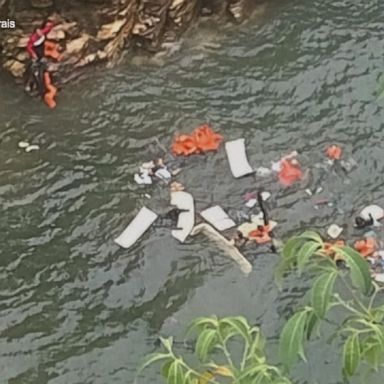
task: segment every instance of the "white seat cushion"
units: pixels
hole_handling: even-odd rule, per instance
[[[248,161],[245,148],[245,142],[243,138],[232,141],[226,142],[225,145],[227,156],[229,163],[231,171],[234,177],[237,178],[250,174],[254,172]]]
[[[216,205],[216,206],[211,207],[201,212],[201,216],[208,222],[216,228],[217,230],[222,231],[232,228],[236,225],[235,223],[220,206]]]
[[[138,239],[150,228],[157,218],[158,216],[156,213],[145,207],[143,207],[122,233],[120,236],[115,239],[115,242],[122,247],[127,249],[128,248],[135,244]]]

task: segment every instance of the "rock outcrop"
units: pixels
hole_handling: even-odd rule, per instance
[[[157,51],[163,43],[173,41],[191,25],[198,17],[229,16],[235,21],[240,22],[246,17],[248,6],[258,0],[97,0],[56,0],[54,7],[51,0],[30,0],[30,6],[16,8],[14,15],[18,27],[14,30],[4,31],[0,36],[0,48],[2,46],[1,65],[16,78],[22,77],[29,58],[26,52],[26,48],[29,34],[45,20],[50,19],[55,23],[55,28],[48,34],[48,39],[60,45],[62,52],[60,63],[50,64],[50,71],[59,72],[59,77],[63,82],[68,75],[73,72],[73,68],[83,68],[93,63],[106,62],[112,65],[119,59],[122,50],[127,47],[139,47],[152,52]],[[7,13],[8,0],[0,0],[0,12]]]

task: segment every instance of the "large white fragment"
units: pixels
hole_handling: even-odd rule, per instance
[[[384,218],[384,209],[377,205],[370,205],[366,207],[360,212],[360,217],[367,221],[369,221],[371,216],[372,217],[374,221],[374,225],[379,225],[381,224],[377,222]]]
[[[202,233],[212,240],[217,244],[219,248],[223,250],[227,256],[233,259],[239,266],[243,273],[248,274],[252,271],[252,266],[249,262],[241,253],[236,247],[236,246],[223,236],[211,226],[207,223],[203,223],[196,226],[193,230],[191,234],[193,236]]]
[[[185,210],[185,212],[181,212],[178,217],[177,228],[179,229],[172,230],[172,236],[178,240],[183,243],[191,232],[194,226],[195,221],[195,217],[194,200],[192,195],[184,191],[176,191],[171,193],[171,205],[175,206],[181,210]]]
[[[217,229],[217,230],[222,231],[232,228],[237,224],[227,215],[227,214],[220,206],[216,205],[205,210],[200,213],[203,218]]]
[[[337,224],[333,224],[328,228],[327,232],[328,236],[333,239],[337,239],[341,234],[343,232],[343,228],[337,225]]]
[[[150,228],[157,218],[158,216],[156,213],[145,207],[143,207],[122,233],[122,234],[114,240],[119,245],[124,248],[129,248],[136,243],[143,234]]]
[[[232,141],[226,142],[225,147],[231,171],[234,177],[237,178],[250,174],[254,172],[248,161],[245,148],[245,140],[242,138]]]

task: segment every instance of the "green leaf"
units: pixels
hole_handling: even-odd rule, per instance
[[[242,336],[249,347],[250,343],[251,345],[252,339],[250,331],[251,329],[248,323],[244,318],[239,316],[240,317],[230,317],[220,320],[220,328],[222,324],[223,325],[226,325],[232,328],[236,333],[231,333],[231,336],[236,335],[236,334]],[[227,338],[228,340],[228,335]]]
[[[281,291],[283,279],[285,272],[292,268],[296,261],[297,256],[297,252],[302,245],[304,240],[301,238],[296,236],[289,239],[285,244],[282,250],[282,258],[277,267],[274,275],[276,284]]]
[[[311,304],[313,308],[315,313],[320,319],[324,318],[329,307],[329,304],[335,281],[337,276],[337,272],[333,271],[330,273],[325,273],[319,276],[315,281],[311,290]]]
[[[357,333],[352,333],[347,339],[344,345],[343,350],[343,372],[345,376],[349,377],[353,375],[356,371],[359,365],[361,355],[359,339]]]
[[[184,380],[183,384],[193,384],[198,383],[198,379],[196,377],[192,377],[195,375],[191,369],[189,369],[184,376]]]
[[[254,365],[250,366],[242,372],[239,378],[237,378],[237,381],[240,381],[246,379],[251,379],[253,378],[261,372],[265,371],[266,368],[264,364],[257,364],[259,365]]]
[[[184,378],[183,369],[180,363],[180,360],[174,360],[170,366],[168,371],[167,384],[180,384],[184,382]]]
[[[140,366],[139,371],[141,371],[143,370],[150,365],[162,360],[169,359],[172,357],[169,353],[165,354],[166,353],[153,353],[146,357],[146,358],[143,364]]]
[[[340,253],[344,258],[348,267],[350,268],[351,278],[352,282],[356,288],[359,288],[363,294],[368,295],[372,293],[374,287],[372,281],[369,265],[367,261],[356,251],[349,247],[334,247],[337,253]]]
[[[305,265],[306,265],[313,254],[321,247],[319,243],[317,242],[312,241],[308,241],[301,247],[298,253],[297,258],[297,265],[299,273],[300,274],[301,274]]]
[[[376,323],[382,323],[384,319],[384,306],[379,306],[381,307],[373,308],[370,312],[370,313],[372,317]]]
[[[319,319],[317,315],[313,312],[309,312],[308,315],[306,323],[306,338],[308,341],[311,337],[314,330],[319,323]]]
[[[308,310],[304,308],[304,310],[295,314],[288,320],[283,329],[280,337],[279,350],[280,357],[283,364],[289,369],[297,362],[298,356],[305,360],[304,351],[303,349],[304,335],[308,314]]]
[[[282,250],[282,255],[284,259],[290,260],[294,260],[296,255],[297,250],[300,248],[303,243],[303,239],[299,237],[291,237],[285,244]]]
[[[363,343],[363,348],[362,355],[366,362],[371,365],[373,369],[377,371],[379,366],[382,362],[384,357],[384,349],[380,342],[376,339],[372,337],[368,337]]]
[[[167,339],[160,337],[160,340],[163,345],[168,352],[170,352],[172,351],[173,343],[173,338],[171,337],[167,338]]]
[[[211,316],[213,317],[199,317],[195,319],[192,321],[187,329],[187,335],[196,329],[201,330],[207,327],[216,328],[217,328],[219,323],[217,317],[215,316]]]
[[[304,238],[308,240],[311,240],[318,243],[321,246],[323,243],[323,241],[320,235],[317,233],[313,231],[305,231],[299,236],[302,238]]]
[[[207,359],[209,353],[215,345],[217,341],[217,331],[212,329],[206,329],[202,331],[198,337],[196,344],[196,353],[199,359],[203,362]]]
[[[173,359],[169,361],[164,364],[161,369],[161,373],[164,378],[167,378],[169,374],[169,370],[171,365],[173,361]]]
[[[248,353],[247,360],[254,359],[254,361],[258,361],[263,358],[265,357],[264,354],[265,340],[262,334],[258,331],[254,337],[249,349]]]

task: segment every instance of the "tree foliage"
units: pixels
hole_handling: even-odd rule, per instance
[[[347,377],[354,375],[361,364],[365,363],[374,370],[378,370],[384,361],[384,305],[375,306],[375,301],[378,292],[382,290],[372,279],[368,263],[360,254],[350,247],[327,246],[316,233],[309,231],[290,239],[286,244],[282,253],[282,259],[278,268],[278,277],[284,275],[287,271],[296,269],[298,273],[302,273],[304,268],[314,273],[315,277],[309,293],[310,300],[306,307],[292,316],[285,325],[282,331],[280,339],[280,360],[288,369],[292,367],[300,357],[305,360],[304,353],[305,331],[325,320],[332,308],[341,307],[344,311],[345,317],[335,332],[334,339],[338,338],[342,345],[342,373]],[[337,281],[344,285],[343,292],[347,293],[344,298],[334,290]],[[328,255],[333,254],[335,259],[344,261],[347,268],[339,268],[333,258]]]
[[[256,383],[265,384],[290,384],[289,379],[285,377],[277,367],[268,364],[264,351],[265,342],[259,328],[251,326],[243,317],[228,317],[220,319],[213,316],[197,318],[193,321],[188,330],[189,335],[192,331],[198,335],[195,341],[195,354],[198,360],[198,366],[193,368],[181,356],[177,356],[174,352],[172,338],[161,340],[165,352],[155,353],[148,357],[141,369],[157,362],[162,362],[162,373],[167,384],[198,384],[221,383],[246,384]],[[236,360],[231,352],[231,347],[241,345],[242,357]]]
[[[329,321],[328,316],[335,307],[341,308],[344,318],[335,327],[331,340],[338,340],[342,365],[342,373],[347,379],[355,374],[364,363],[371,370],[378,371],[384,364],[384,305],[376,304],[377,295],[382,289],[372,281],[369,266],[359,253],[349,247],[326,244],[316,232],[307,231],[302,234],[289,239],[283,249],[280,263],[276,271],[277,281],[281,284],[287,272],[301,274],[308,273],[315,278],[308,293],[308,301],[287,320],[280,334],[279,347],[280,367],[269,364],[264,350],[265,342],[259,328],[251,325],[242,317],[230,317],[220,319],[214,316],[197,318],[189,327],[188,334],[193,332],[197,335],[194,343],[198,366],[193,369],[182,357],[175,354],[172,339],[161,339],[165,352],[156,353],[148,357],[142,368],[157,362],[162,362],[162,373],[167,384],[199,384],[220,383],[243,384],[283,384],[291,382],[285,375],[300,359],[306,361],[305,352],[305,345],[313,336],[315,329],[319,332],[322,321]],[[339,268],[335,260],[343,260],[347,268]],[[243,357],[236,359],[237,354],[239,342]]]

